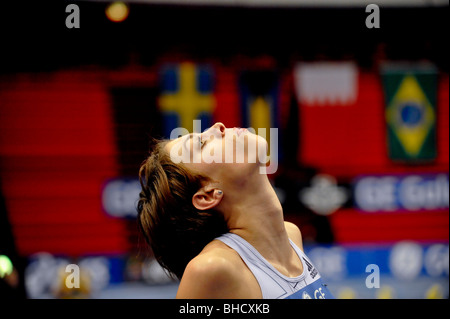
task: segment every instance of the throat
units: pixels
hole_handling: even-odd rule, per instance
[[[283,274],[291,276],[300,274],[302,269],[300,260],[298,256],[291,245],[285,226],[282,206],[269,180],[266,177],[265,180],[259,180],[258,183],[250,183],[255,186],[251,191],[247,188],[236,191],[228,196],[229,204],[224,211],[229,232],[237,234],[244,239],[250,244],[270,263]]]

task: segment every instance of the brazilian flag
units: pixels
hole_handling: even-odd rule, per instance
[[[387,127],[388,147],[389,156],[392,160],[413,162],[428,161],[436,158],[436,112],[437,90],[437,71],[435,67],[429,64],[416,66],[412,65],[405,66],[399,65],[387,65],[383,66],[381,73],[385,99],[385,115]]]

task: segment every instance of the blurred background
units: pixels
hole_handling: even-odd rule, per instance
[[[0,116],[0,291],[2,297],[25,298],[174,298],[178,283],[169,279],[154,261],[137,229],[135,208],[139,190],[136,176],[141,163],[147,156],[150,137],[168,137],[172,129],[179,126],[192,130],[192,121],[200,118],[202,131],[218,120],[228,127],[278,128],[279,140],[278,170],[269,176],[284,208],[285,218],[301,227],[306,251],[337,298],[448,298],[449,268],[449,92],[447,31],[448,1],[377,1],[380,11],[379,28],[366,27],[368,1],[250,0],[219,1],[143,0],[124,3],[108,1],[7,1],[1,5]],[[67,288],[68,264],[79,265],[80,288]]]

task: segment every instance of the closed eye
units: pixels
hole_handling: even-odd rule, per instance
[[[206,140],[202,140],[202,139],[201,135],[197,135],[199,136],[197,137],[200,148],[201,148],[206,144]]]

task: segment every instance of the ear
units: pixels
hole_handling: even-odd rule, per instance
[[[201,188],[201,189],[194,194],[192,198],[192,202],[194,206],[195,207],[200,210],[206,210],[211,209],[217,206],[221,201],[223,197],[223,192],[216,188],[204,187]]]

